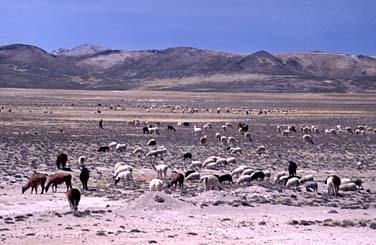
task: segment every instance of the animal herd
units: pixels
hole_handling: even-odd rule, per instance
[[[218,142],[225,147],[225,152],[234,155],[230,157],[210,156],[202,161],[194,160],[192,152],[182,152],[182,159],[191,163],[183,170],[166,163],[156,164],[157,159],[163,160],[163,156],[168,152],[167,147],[158,145],[158,138],[150,138],[146,143],[146,149],[139,145],[134,147],[132,153],[140,158],[144,156],[145,161],[152,159],[150,166],[156,173],[156,178],[152,178],[149,183],[149,191],[163,191],[173,186],[183,190],[185,181],[202,183],[206,191],[213,190],[224,190],[228,184],[238,188],[256,181],[267,181],[292,189],[303,187],[310,192],[318,192],[319,181],[312,175],[297,176],[298,164],[294,161],[288,160],[286,167],[287,171],[273,173],[275,181],[271,180],[271,171],[266,169],[254,169],[247,165],[236,166],[237,162],[236,156],[244,153],[237,135],[228,136],[228,132],[234,128],[233,123],[224,123],[218,127],[221,131],[215,133],[215,138],[210,142],[214,144]],[[31,192],[37,193],[38,186],[42,187],[41,194],[48,192],[50,186],[55,193],[59,184],[65,183],[67,199],[72,211],[76,212],[81,196],[80,189],[72,187],[72,175],[66,171],[73,171],[66,167],[68,155],[64,153],[59,153],[56,159],[57,169],[65,171],[49,175],[39,173],[31,176],[26,185],[22,187],[22,194],[31,187]],[[342,179],[336,175],[330,175],[324,182],[326,186],[328,195],[337,196],[339,191],[356,191],[363,188],[361,179]],[[114,166],[113,180],[115,185],[122,181],[124,185],[130,184],[135,188],[134,172],[138,168],[123,162],[117,162]],[[205,146],[211,140],[203,133],[215,129],[212,123],[207,123],[200,127],[194,124],[191,133],[199,139],[198,145]],[[326,135],[335,135],[340,132],[352,134],[354,133],[365,134],[370,128],[366,126],[357,126],[354,130],[348,126],[344,129],[338,125],[335,129],[324,129]],[[90,177],[90,172],[86,166],[86,159],[83,155],[78,158],[78,166],[81,170],[79,177],[82,184],[82,189],[88,191],[88,181]],[[106,154],[112,151],[121,152],[128,151],[130,144],[114,142],[98,147],[98,152]],[[300,128],[303,141],[312,145],[317,144],[311,134],[320,134],[321,130],[314,126],[304,126]],[[253,141],[249,125],[245,123],[238,123],[238,132],[245,142]],[[298,132],[297,126],[289,125],[284,130],[281,126],[277,126],[277,131],[283,137],[288,137]],[[162,131],[159,126],[148,125],[142,128],[142,134],[148,134],[160,135]],[[179,122],[176,129],[172,124],[167,126],[167,131],[174,133],[179,131],[179,127],[190,128],[191,124],[187,122]],[[220,170],[224,166],[235,166],[231,172],[210,173],[210,170]],[[256,154],[264,154],[267,149],[265,145],[259,145],[255,151]],[[172,174],[168,175],[169,169]],[[222,134],[226,132],[227,136]]]
[[[77,212],[79,202],[81,198],[81,194],[79,188],[72,188],[72,174],[65,172],[59,172],[50,175],[46,174],[38,173],[30,177],[27,183],[22,188],[22,194],[31,187],[31,193],[35,190],[35,194],[37,194],[38,186],[41,186],[41,190],[40,194],[47,193],[51,186],[52,192],[56,193],[58,185],[65,183],[66,187],[66,194],[68,202],[72,211]],[[84,164],[85,158],[84,156],[79,156],[78,163],[81,170],[79,177],[82,184],[82,190],[88,190],[88,181],[90,177],[90,170],[87,169]],[[73,171],[69,168],[66,168],[66,164],[68,160],[68,156],[64,152],[57,155],[56,165],[58,169],[69,171]]]

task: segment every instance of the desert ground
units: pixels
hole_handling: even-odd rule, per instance
[[[0,89],[0,96],[0,175],[0,243],[5,244],[248,244],[376,244],[376,132],[376,94],[289,94],[195,93],[173,92]],[[170,166],[164,181],[168,182],[173,170],[185,173],[191,161],[182,159],[185,152],[193,153],[192,159],[202,161],[210,156],[235,157],[237,162],[199,170],[200,175],[229,173],[240,165],[246,165],[255,170],[270,171],[272,177],[240,186],[236,184],[222,185],[223,190],[206,191],[204,184],[198,180],[185,182],[183,189],[172,187],[160,192],[149,192],[149,181],[158,177],[151,164],[166,164]],[[31,188],[22,194],[21,189],[35,173],[51,174],[63,171],[56,168],[56,156],[62,152],[68,154],[68,166],[73,177],[73,187],[81,190],[81,199],[76,214],[70,211],[64,184],[59,186],[55,194],[50,190],[43,194],[30,194]],[[298,163],[298,176],[312,174],[318,183],[318,192],[308,192],[302,187],[289,189],[273,180],[276,173],[287,170],[289,159]],[[327,177],[334,174],[342,178],[361,178],[364,190],[348,192],[340,191],[338,196],[329,196],[324,182]],[[133,177],[136,185],[120,181],[116,186],[113,179],[114,165],[121,160],[134,167]],[[85,166],[90,170],[89,190],[83,190],[79,179],[80,171],[78,163],[79,156],[86,156]],[[162,158],[147,158],[145,153],[155,148],[146,145],[151,138],[156,139],[157,147],[163,146],[168,149]],[[127,144],[126,151],[98,152],[98,148],[114,141]],[[315,144],[304,142],[299,128],[314,125],[321,133],[310,133]],[[248,123],[252,141],[247,140],[238,132],[237,123]],[[224,145],[214,137],[217,132],[237,139],[234,144]],[[298,130],[286,137],[277,132],[278,125],[284,129],[293,124]],[[143,134],[143,126],[158,126],[161,134]],[[209,121],[214,127],[201,133],[194,133],[193,126],[201,127]],[[345,127],[355,128],[360,125],[367,128],[360,134],[346,132]],[[227,146],[242,148],[242,153],[229,154]],[[337,135],[324,134],[325,129],[336,129]],[[139,146],[145,151],[140,155],[131,153]],[[202,145],[198,139],[207,134],[207,144]],[[256,153],[256,149],[263,145],[267,151],[261,154]],[[177,126],[177,122],[190,122],[190,127]],[[104,130],[97,128],[100,118],[104,123]],[[177,132],[167,131],[168,124],[174,126]],[[224,131],[222,127],[225,123],[233,124]]]

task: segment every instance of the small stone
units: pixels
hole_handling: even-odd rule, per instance
[[[295,220],[292,220],[287,223],[290,225],[295,225],[299,224],[299,221]]]
[[[139,233],[142,231],[138,229],[133,229],[129,231],[132,233]]]
[[[148,243],[152,244],[153,243],[157,243],[157,241],[153,240],[149,240]]]
[[[302,225],[306,226],[314,224],[314,222],[313,221],[301,220],[300,223],[300,225]]]
[[[231,221],[231,219],[229,218],[224,218],[220,220],[223,222],[226,221]]]
[[[353,221],[349,220],[343,220],[341,225],[342,227],[355,226],[355,223]]]
[[[13,217],[16,219],[25,219],[26,217],[22,215],[18,215],[18,216]]]
[[[342,223],[339,221],[334,221],[333,224],[335,226],[341,226]]]
[[[372,229],[376,229],[376,223],[371,223],[369,227]]]
[[[251,204],[245,201],[242,201],[241,204],[243,206],[253,207]]]
[[[157,195],[154,197],[154,199],[155,201],[161,203],[165,202],[165,201],[161,196]]]
[[[200,206],[200,208],[206,207],[210,206],[206,203],[202,203]]]
[[[329,211],[327,212],[329,213],[339,213],[335,210],[331,210]]]
[[[98,236],[107,236],[105,232],[103,231],[99,231],[95,234]]]
[[[213,206],[217,206],[220,205],[225,204],[225,202],[220,200],[218,200],[214,202],[213,205]]]
[[[266,222],[265,221],[261,221],[257,224],[262,225],[266,225]]]
[[[186,234],[191,235],[195,235],[193,236],[199,235],[197,233],[193,232],[189,232]]]

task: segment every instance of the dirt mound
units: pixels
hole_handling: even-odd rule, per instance
[[[130,208],[148,210],[174,210],[193,207],[193,205],[189,203],[173,197],[167,194],[159,192],[147,192],[142,195],[130,203],[129,206]]]

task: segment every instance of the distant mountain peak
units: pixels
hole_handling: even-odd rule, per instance
[[[111,49],[97,45],[91,44],[83,44],[70,49],[60,48],[56,50],[53,50],[51,53],[55,55],[74,56],[81,56],[92,55],[101,52],[111,50]]]
[[[251,54],[251,56],[262,56],[269,57],[273,57],[275,56],[270,53],[264,50],[259,50],[261,51],[258,51],[254,53]]]

